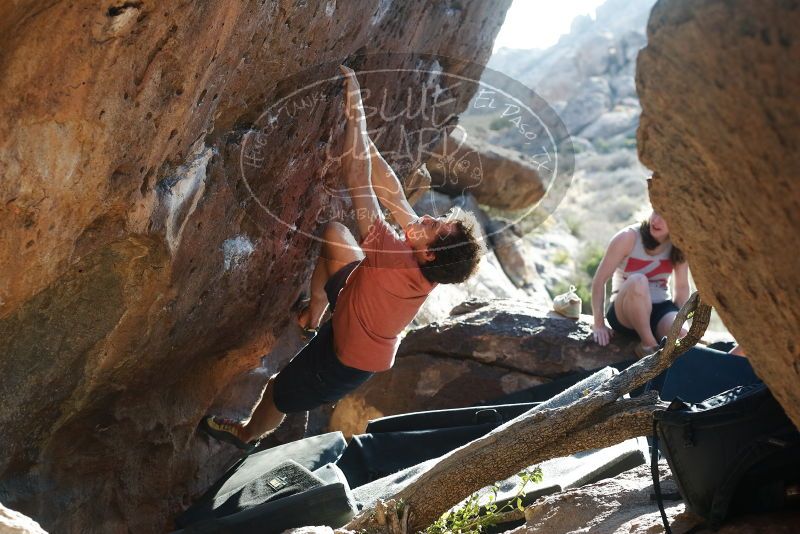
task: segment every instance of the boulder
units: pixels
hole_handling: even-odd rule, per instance
[[[632,135],[638,123],[640,111],[638,107],[619,106],[612,110],[603,114],[593,122],[584,128],[581,132],[581,136],[593,141],[599,139],[608,139],[617,135],[629,133]]]
[[[484,364],[478,361],[437,356],[421,353],[398,357],[393,369],[375,375],[366,383],[337,403],[331,416],[329,431],[339,430],[347,436],[363,433],[369,420],[391,415],[420,411],[470,406],[546,382],[546,380],[498,366]]]
[[[580,134],[581,130],[598,119],[605,113],[611,109],[611,90],[607,79],[602,77],[591,77],[582,83],[576,95],[571,98],[560,116],[570,135]]]
[[[4,534],[47,534],[36,521],[20,513],[5,507],[0,502],[0,531]]]
[[[727,328],[744,348],[757,374],[764,380],[796,425],[800,428],[800,344],[798,340],[800,265],[796,251],[800,246],[800,95],[800,11],[794,3],[750,0],[714,1],[673,0],[660,2],[653,8],[648,27],[648,46],[640,53],[636,80],[643,110],[638,133],[639,152],[643,163],[655,171],[649,187],[652,203],[668,222],[673,240],[686,254],[701,296],[714,306]]]
[[[394,367],[373,377],[369,381],[337,403],[332,414],[329,430],[339,430],[348,435],[361,433],[370,419],[407,412],[468,406],[487,401],[537,385],[543,384],[573,371],[591,370],[632,359],[635,342],[623,340],[619,335],[605,348],[591,341],[590,317],[574,321],[537,307],[531,301],[517,299],[469,300],[455,307],[447,319],[409,331],[401,343]]]
[[[426,165],[432,177],[432,187],[453,196],[470,192],[480,204],[497,208],[515,210],[529,207],[541,199],[545,192],[545,187],[535,165],[525,160],[524,156],[519,152],[491,144],[474,136],[468,136],[462,128],[456,128],[433,149]]]
[[[636,91],[635,78],[634,74],[620,74],[609,79],[610,86],[615,104],[620,102],[623,98],[633,98],[638,100]]]
[[[567,319],[522,299],[497,299],[484,302],[481,306],[462,314],[452,316],[440,322],[412,330],[403,339],[398,350],[398,357],[422,353],[475,361],[544,378],[556,378],[572,371],[595,369],[635,358],[633,350],[636,342],[616,335],[608,346],[601,347],[592,340],[591,318],[585,316],[578,321]]]
[[[534,258],[536,251],[529,248],[521,230],[507,220],[492,219],[487,226],[487,232],[495,254],[506,275],[516,287],[525,289],[528,294],[539,300],[539,304],[546,308],[552,304],[544,282],[537,272]]]
[[[383,131],[378,148],[405,145],[411,153],[440,136],[427,115],[407,108],[413,92],[435,85],[449,100],[436,111],[458,114],[467,106],[476,88],[462,79],[478,79],[510,1],[453,3],[318,0],[291,2],[196,2],[180,5],[151,1],[100,3],[78,0],[67,3],[4,2],[0,8],[0,43],[3,75],[0,79],[0,318],[0,451],[0,493],[11,507],[36,516],[45,528],[56,532],[155,532],[222,473],[236,452],[231,446],[219,446],[196,434],[197,423],[227,384],[259,363],[294,316],[291,308],[308,278],[320,244],[313,235],[323,221],[350,217],[349,203],[339,192],[344,123],[341,80],[312,85],[337,75],[337,64],[346,60],[358,70],[368,106],[382,105],[383,115],[370,117],[370,127]],[[389,157],[402,179],[422,162]],[[407,132],[427,132],[428,140]]]
[[[589,532],[596,534],[651,534],[663,531],[663,524],[657,505],[652,499],[653,490],[650,466],[644,465],[625,472],[613,478],[540,498],[525,510],[526,525],[507,531],[507,534],[575,534]],[[720,534],[741,534],[759,532],[768,532],[778,534],[789,534],[795,532],[800,513],[795,511],[754,516],[747,516],[731,519],[716,532]],[[680,500],[665,500],[665,510],[673,532],[687,532],[712,533],[707,529],[702,529],[702,518],[684,510],[686,505]],[[677,488],[666,462],[662,461],[658,465],[662,493],[677,492]]]

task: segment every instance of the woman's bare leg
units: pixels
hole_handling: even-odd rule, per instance
[[[652,305],[647,278],[641,274],[632,274],[622,285],[614,302],[615,312],[619,321],[622,325],[635,330],[639,336],[643,347],[652,347],[658,345],[650,326],[650,317],[652,310]]]
[[[668,335],[668,334],[678,312],[669,312],[662,317],[659,321],[656,328],[656,333],[659,340]],[[679,335],[680,338],[684,337],[689,331],[682,325],[680,334]]]

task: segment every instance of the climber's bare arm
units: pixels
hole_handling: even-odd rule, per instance
[[[359,85],[353,70],[344,66],[340,66],[346,80],[345,110],[348,122],[347,124],[343,163],[346,185],[351,195],[352,203],[356,213],[356,220],[361,239],[367,235],[370,227],[376,219],[383,218],[371,181],[371,161],[369,143]]]
[[[391,167],[384,159],[370,138],[369,143],[371,153],[372,187],[381,205],[390,211],[395,221],[402,227],[419,218],[408,201],[399,180]]]

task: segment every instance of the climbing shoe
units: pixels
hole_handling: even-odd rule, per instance
[[[200,429],[208,435],[219,441],[231,444],[248,453],[252,452],[259,443],[256,441],[248,443],[243,441],[236,436],[236,431],[240,424],[238,421],[217,416],[205,416],[200,423]]]

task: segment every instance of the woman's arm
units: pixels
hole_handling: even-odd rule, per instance
[[[594,319],[593,334],[595,341],[602,346],[607,345],[612,334],[611,329],[606,326],[605,317],[605,286],[617,267],[632,250],[635,243],[636,236],[632,231],[625,229],[616,234],[610,242],[605,254],[598,267],[592,282],[592,310]]]
[[[675,283],[674,302],[679,308],[683,306],[690,296],[689,273],[688,262],[683,262],[674,266]]]

